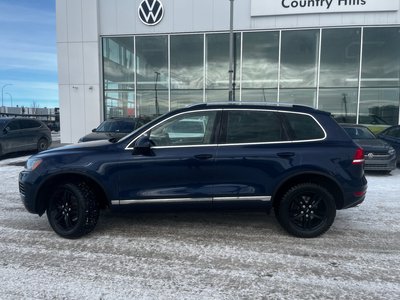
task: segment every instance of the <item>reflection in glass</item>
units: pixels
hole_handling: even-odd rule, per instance
[[[135,116],[135,106],[134,91],[105,91],[105,119],[113,117],[128,117]]]
[[[399,86],[400,61],[400,28],[396,27],[392,28],[365,28],[364,30],[362,75],[361,86],[364,87],[384,87]]]
[[[173,109],[182,108],[189,105],[203,102],[203,89],[199,90],[195,90],[175,89],[171,91],[171,110]]]
[[[138,113],[142,115],[159,115],[168,110],[168,91],[169,87],[168,66],[168,40],[167,36],[142,36],[140,37],[136,37],[136,69],[137,91]]]
[[[339,123],[356,123],[357,106],[358,96],[358,88],[335,88],[333,89],[321,89],[319,93],[319,104],[318,108],[322,110],[331,112]]]
[[[171,44],[171,89],[203,89],[204,52],[203,41],[204,40],[203,35],[178,35],[176,36],[171,36],[170,40]]]
[[[279,52],[279,32],[257,32],[253,33],[243,33],[243,51],[242,74],[242,88],[277,88],[278,82]]]
[[[137,108],[138,112],[137,115],[146,116],[156,116],[168,112],[169,108],[168,103],[168,90],[158,90],[157,93],[158,112],[156,111],[155,98],[155,91],[151,90],[137,90]]]
[[[206,90],[223,89],[225,93],[220,93],[217,101],[228,101],[229,67],[229,34],[223,34],[210,34],[206,35],[206,47],[207,51],[206,56]],[[236,75],[234,79],[236,85],[235,89],[239,88],[238,74],[240,59],[240,34],[235,34],[234,43],[234,70]],[[205,95],[210,95],[207,90]],[[207,97],[207,102],[209,99],[216,99]],[[238,94],[237,89],[235,94]]]
[[[128,37],[124,38],[118,37],[120,38],[103,38],[103,58],[104,80],[104,87],[106,90],[111,89],[134,89],[134,41],[133,37]]]
[[[312,87],[316,87],[316,82],[318,55],[318,50],[319,30],[308,30],[302,31],[290,31],[282,32],[281,61],[281,70],[280,87],[285,88]]]
[[[242,89],[241,94],[241,98],[243,102],[249,101],[254,102],[266,102],[273,103],[277,102],[277,89],[272,89],[259,88],[255,89]]]
[[[171,76],[171,109],[183,107],[190,104],[203,102],[204,65],[204,35],[198,35],[183,35],[171,36],[170,40],[171,46],[171,63],[170,61],[171,68],[170,72]]]
[[[314,89],[281,89],[280,92],[280,103],[284,103],[295,104],[311,106],[311,107],[315,107],[316,97],[316,90]]]
[[[358,83],[360,58],[361,28],[351,28],[349,29],[327,29],[322,31],[321,57],[320,68],[320,87],[358,87]]]
[[[393,125],[397,125],[399,121],[399,88],[361,88],[360,113],[360,119],[366,115],[371,115],[376,116],[383,120],[388,124]]]

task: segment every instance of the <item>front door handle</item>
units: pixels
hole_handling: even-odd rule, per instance
[[[211,158],[214,156],[211,154],[197,154],[199,155],[195,155],[194,157],[199,160],[206,160]]]
[[[293,152],[281,152],[276,154],[279,155],[277,156],[284,158],[289,158],[295,156],[295,153]]]

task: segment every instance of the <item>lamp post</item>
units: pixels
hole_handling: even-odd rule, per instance
[[[6,94],[10,96],[11,103],[11,107],[13,107],[13,99],[11,94],[7,92]]]
[[[13,84],[4,84],[2,87],[2,108],[4,105],[4,99],[3,101],[4,93],[4,89],[6,86],[10,86]]]
[[[230,24],[229,45],[229,101],[235,101],[234,88],[234,81],[233,83],[234,74],[233,65],[235,64],[233,63],[234,57],[234,47],[233,20],[233,16],[234,0],[229,0],[230,2]]]

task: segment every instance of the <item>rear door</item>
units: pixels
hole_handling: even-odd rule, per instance
[[[296,159],[296,154],[288,142],[287,134],[283,126],[279,113],[267,110],[231,109],[229,110],[224,110],[223,121],[223,131],[222,141],[218,148],[216,159],[216,173],[215,175],[219,182],[215,189],[215,201],[236,201],[253,199],[266,201],[270,199],[272,193],[271,186],[273,186],[277,176],[284,170],[290,167]]]

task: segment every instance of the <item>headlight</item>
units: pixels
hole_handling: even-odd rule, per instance
[[[26,163],[25,168],[30,171],[32,171],[36,169],[43,161],[42,159],[38,158],[29,158],[27,162]]]

